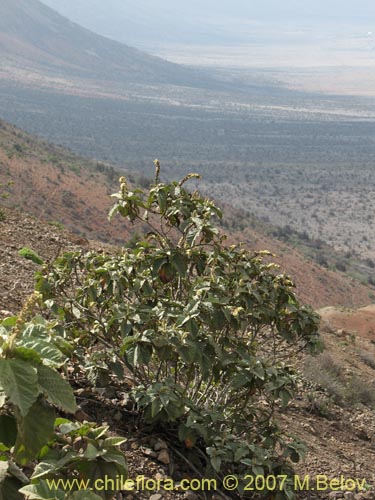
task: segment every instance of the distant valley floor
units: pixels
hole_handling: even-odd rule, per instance
[[[146,176],[152,175],[152,161],[156,156],[162,161],[164,174],[169,178],[183,176],[189,171],[197,171],[203,175],[203,189],[217,200],[243,208],[282,228],[288,226],[329,243],[339,251],[365,259],[375,259],[375,228],[373,221],[375,206],[375,180],[373,173],[375,158],[375,103],[371,99],[333,96],[326,97],[257,84],[236,91],[197,89],[192,87],[128,85],[124,86],[94,81],[70,80],[30,75],[27,82],[21,73],[12,80],[3,72],[0,82],[0,109],[3,118],[29,131],[86,156],[110,162],[120,167],[137,171]]]

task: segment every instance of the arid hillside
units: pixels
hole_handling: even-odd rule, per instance
[[[224,206],[225,217],[222,228],[227,230],[229,244],[241,241],[254,250],[268,249],[278,255],[272,257],[295,281],[299,298],[315,307],[332,306],[318,311],[322,315],[321,334],[326,349],[318,358],[300,354],[294,362],[299,382],[298,396],[285,411],[277,412],[277,419],[283,428],[306,442],[308,449],[307,459],[295,468],[302,480],[308,474],[313,489],[315,475],[325,475],[332,480],[337,477],[358,478],[366,487],[352,496],[340,494],[328,496],[332,491],[299,491],[297,500],[311,500],[327,498],[365,500],[373,499],[375,479],[373,471],[375,432],[373,413],[375,406],[374,378],[375,374],[374,322],[370,289],[349,278],[343,273],[331,271],[313,263],[283,242],[262,233],[260,229],[238,228],[244,214]],[[142,227],[132,228],[118,221],[107,222],[107,211],[112,202],[107,194],[116,189],[118,173],[111,167],[82,159],[62,149],[53,147],[3,122],[0,129],[0,183],[15,182],[7,189],[9,197],[1,201],[0,214],[0,319],[17,313],[34,288],[34,276],[40,265],[21,256],[18,252],[25,247],[31,248],[47,263],[63,252],[73,250],[117,252],[116,242],[127,243],[133,231],[142,232]],[[158,436],[136,434],[128,419],[121,419],[120,399],[113,399],[113,392],[107,391],[96,393],[79,389],[77,393],[80,403],[79,419],[101,422],[105,419],[119,434],[129,437],[125,450],[131,476],[144,473],[153,478],[186,474],[186,464],[175,451],[172,443],[163,443],[163,456],[158,448]],[[176,492],[163,494],[162,499],[201,498]],[[145,185],[147,180],[139,178],[131,180]],[[140,492],[139,499],[150,497]],[[229,232],[237,223],[237,230]]]
[[[149,55],[131,47],[98,35],[75,24],[37,0],[0,0],[0,58],[2,69],[1,73],[15,80],[17,76],[36,74],[58,78],[65,77],[94,78],[100,81],[134,82],[148,84],[157,83],[182,84],[182,82],[200,82],[194,71]]]
[[[52,146],[5,123],[0,121],[0,182],[4,184],[10,182],[14,183],[6,189],[8,196],[2,203],[34,215],[41,220],[65,224],[76,234],[96,239],[121,243],[128,238],[132,228],[121,221],[108,222],[107,214],[112,202],[109,195],[117,189],[119,174],[111,167],[98,162],[85,160],[60,148]]]
[[[281,265],[281,270],[291,276],[297,288],[297,294],[302,301],[318,309],[327,305],[358,308],[374,302],[373,289],[339,271],[329,269],[316,263],[299,251],[275,238],[247,227],[242,231],[234,232],[231,237],[235,241],[244,241],[249,246],[257,250],[268,249],[276,256],[271,259]]]
[[[142,225],[133,226],[117,218],[109,222],[107,217],[108,211],[112,204],[110,194],[117,191],[119,174],[113,167],[99,162],[86,160],[58,147],[51,145],[0,120],[0,183],[14,182],[6,190],[9,196],[1,200],[2,204],[33,216],[39,221],[61,224],[78,236],[114,244],[124,244],[133,236],[143,232]],[[223,230],[227,232],[231,243],[242,241],[250,248],[261,250],[267,249],[276,255],[275,259],[281,266],[282,271],[291,275],[297,287],[297,291],[301,300],[315,307],[334,306],[357,307],[366,306],[372,302],[372,289],[346,276],[343,272],[331,271],[315,263],[301,253],[277,239],[266,234],[265,227],[259,224],[253,230],[247,223],[238,228],[238,221],[242,221],[247,216],[229,206],[224,206]],[[133,174],[128,177],[132,183],[147,186],[147,180],[142,177],[136,178]],[[10,221],[7,227],[8,235],[5,239],[10,244],[10,235],[14,233],[17,223]],[[23,242],[14,242],[15,248],[20,245],[28,245],[26,236]],[[6,216],[0,233],[4,234],[7,222]],[[150,158],[150,178],[153,173],[152,157]]]

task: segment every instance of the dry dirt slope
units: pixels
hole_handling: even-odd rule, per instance
[[[302,476],[309,475],[312,479],[318,475],[325,475],[331,478],[343,477],[353,479],[358,478],[365,479],[369,491],[350,495],[348,492],[345,497],[349,499],[375,498],[375,421],[374,417],[375,389],[375,343],[358,335],[347,335],[340,330],[332,329],[323,322],[321,332],[325,347],[324,353],[316,359],[308,359],[309,370],[304,370],[302,361],[299,370],[308,378],[302,384],[299,398],[291,404],[286,413],[278,416],[283,426],[304,441],[308,446],[308,454],[305,462],[297,465],[297,473]],[[332,378],[328,380],[328,384],[321,385],[325,377],[332,377],[332,372],[327,367],[327,362],[339,369],[339,378],[347,381],[351,399],[337,404],[335,386],[331,386]],[[312,492],[305,498],[344,498],[344,493],[336,493],[336,496],[328,490],[320,493]],[[356,388],[350,386],[352,380],[358,380],[357,392],[367,391],[363,401],[367,400],[366,405],[356,401]],[[373,360],[372,366],[368,365],[368,360]],[[368,402],[371,396],[372,403]]]
[[[7,189],[9,197],[1,202],[7,205],[35,215],[41,220],[56,221],[63,223],[75,233],[95,239],[123,243],[129,236],[133,228],[119,219],[109,223],[107,216],[112,201],[109,195],[118,189],[118,173],[110,166],[81,158],[64,149],[51,145],[0,120],[0,183],[4,184],[12,180],[14,184]]]
[[[10,313],[17,314],[26,298],[32,293],[35,273],[39,266],[32,261],[20,256],[18,252],[23,247],[30,247],[47,262],[55,258],[63,251],[77,250],[81,248],[89,248],[89,242],[84,239],[57,227],[46,223],[42,223],[33,217],[3,207],[1,208],[2,216],[0,222],[0,277],[1,282],[0,291],[0,318]]]

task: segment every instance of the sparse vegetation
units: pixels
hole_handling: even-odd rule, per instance
[[[370,367],[375,370],[375,355],[372,353],[365,351],[361,351],[360,353],[360,357],[363,362]]]
[[[23,257],[28,260],[30,260],[39,265],[41,265],[45,262],[43,260],[35,251],[28,247],[23,247],[23,248],[19,250],[19,255]]]
[[[375,387],[364,383],[355,373],[344,373],[340,365],[335,362],[330,353],[326,351],[315,358],[309,358],[306,360],[304,372],[307,379],[314,383],[317,387],[326,391],[336,404],[347,406],[352,406],[361,403],[370,407],[375,407]]]
[[[182,175],[185,164],[200,171],[204,180],[201,190],[223,203],[232,203],[238,208],[243,208],[281,228],[287,225],[312,240],[321,239],[341,253],[352,252],[355,260],[374,259],[375,240],[371,229],[374,204],[371,179],[375,144],[374,121],[351,120],[346,112],[363,113],[363,105],[359,101],[328,97],[324,99],[310,95],[308,99],[302,94],[264,94],[258,92],[226,96],[209,90],[177,89],[173,99],[186,105],[175,106],[169,92],[162,88],[150,90],[146,88],[136,93],[133,101],[72,96],[51,92],[6,89],[7,97],[3,102],[4,116],[29,130],[43,135],[56,143],[75,148],[80,154],[101,159],[99,169],[108,161],[122,168],[126,157],[126,169],[149,176],[148,158],[157,150],[167,159],[164,171],[167,179]],[[367,112],[374,116],[374,105],[366,102]],[[271,107],[271,103],[282,102],[283,110]],[[159,116],[157,120],[144,120],[145,115]],[[30,112],[30,102],[34,103],[35,112]],[[54,115],[57,111],[61,119],[57,122]],[[211,102],[209,113],[204,105]],[[363,275],[369,271],[366,263]],[[348,130],[351,146],[348,148]],[[316,114],[317,106],[322,110]]]
[[[8,188],[14,184],[14,182],[13,181],[9,181],[5,183],[0,183],[0,199],[4,199],[3,200],[9,197],[9,193],[7,192],[7,188]],[[4,211],[0,209],[0,221],[5,220],[5,215]],[[0,162],[0,167],[2,166]]]
[[[65,228],[64,224],[60,223],[62,222],[56,221],[49,221],[48,224],[60,230],[64,230]]]

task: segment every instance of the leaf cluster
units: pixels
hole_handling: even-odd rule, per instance
[[[0,325],[0,498],[15,500],[30,498],[43,500],[71,498],[77,499],[87,497],[57,489],[52,491],[45,482],[45,478],[70,478],[76,475],[83,479],[94,478],[100,471],[112,477],[119,473],[126,475],[126,464],[123,454],[115,448],[123,441],[106,437],[107,428],[96,429],[91,423],[83,425],[59,418],[57,411],[73,415],[77,409],[73,390],[69,382],[61,374],[61,369],[73,352],[74,348],[64,337],[60,328],[56,321],[49,322],[37,316],[28,322],[27,316],[40,298],[36,293],[28,302],[19,316],[6,319]],[[100,498],[92,493],[90,499]],[[33,472],[26,475],[24,469]]]

